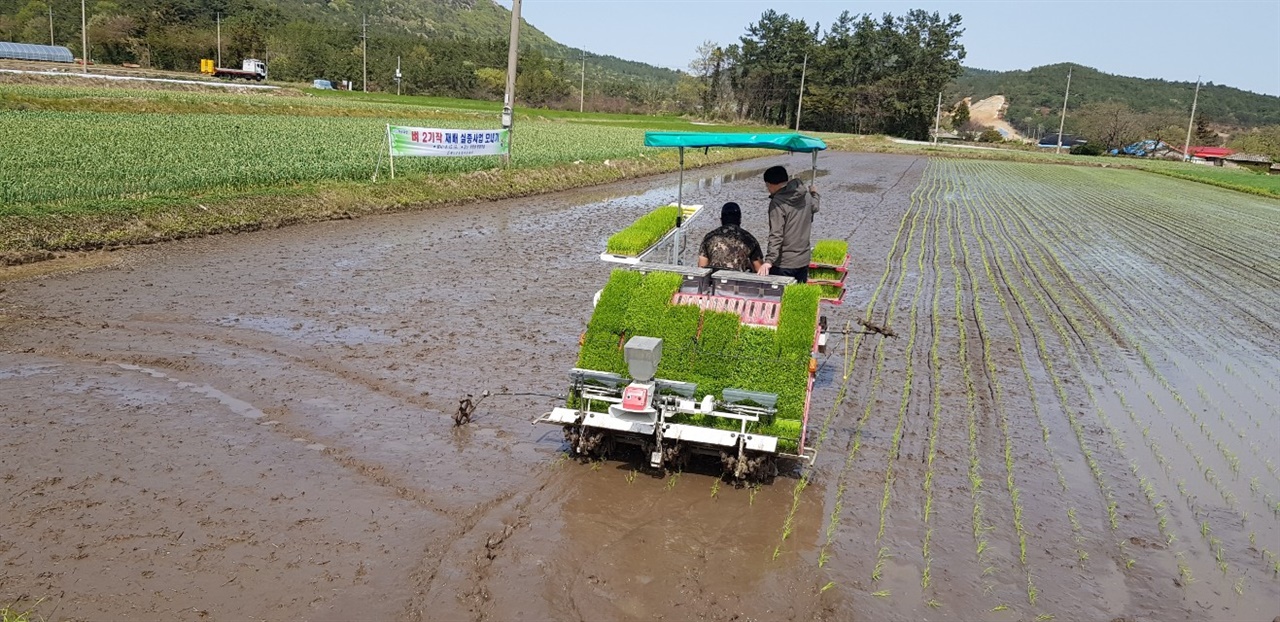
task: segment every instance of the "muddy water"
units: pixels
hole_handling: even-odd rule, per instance
[[[705,618],[810,619],[826,611],[811,547],[824,513],[820,494],[804,494],[794,508],[795,534],[780,548],[782,523],[792,511],[792,479],[755,491],[720,484],[711,474],[685,473],[673,482],[636,473],[623,461],[590,466],[562,461],[559,429],[527,424],[561,393],[597,288],[609,271],[596,257],[606,237],[646,210],[676,197],[675,175],[556,195],[161,245],[116,253],[79,271],[0,282],[0,400],[4,413],[0,452],[0,602],[17,602],[51,618],[220,619],[598,619]],[[923,165],[912,159],[837,155],[825,159],[819,175],[883,189],[878,193],[831,190],[815,235],[844,237],[870,213],[892,226]],[[807,169],[801,158],[780,157],[686,175],[686,201],[713,207],[691,230],[692,240],[714,225],[720,203],[733,199],[743,206],[745,225],[765,237],[763,167],[776,163]],[[464,394],[499,393],[482,401],[471,426],[456,430],[450,416]],[[855,239],[855,254],[869,262],[884,252],[876,235]]]

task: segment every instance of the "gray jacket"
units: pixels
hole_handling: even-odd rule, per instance
[[[782,189],[771,195],[768,209],[769,231],[767,243],[768,248],[764,261],[778,268],[795,269],[809,266],[811,257],[811,227],[814,214],[819,211],[819,196],[808,194],[800,179],[792,179]]]

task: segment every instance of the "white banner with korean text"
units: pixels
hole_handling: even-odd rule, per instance
[[[387,131],[390,156],[395,157],[417,156],[440,157],[481,156],[503,155],[509,152],[509,130],[448,129],[389,126]]]

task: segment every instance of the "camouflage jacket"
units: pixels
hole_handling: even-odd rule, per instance
[[[751,234],[739,226],[733,225],[724,225],[712,231],[705,236],[700,246],[699,255],[708,259],[708,267],[748,272],[753,272],[752,262],[762,260],[763,256],[759,243]]]

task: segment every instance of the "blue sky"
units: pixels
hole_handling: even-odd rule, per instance
[[[915,8],[963,15],[966,66],[999,70],[1022,69],[1060,62],[1074,62],[1114,74],[1190,82],[1200,75],[1205,81],[1280,96],[1280,0],[1154,1],[1126,0],[991,1],[948,2],[777,0],[522,0],[522,18],[557,40],[571,46],[666,67],[686,69],[698,44],[707,39],[723,44],[733,42],[769,7],[826,27],[844,10],[877,15],[887,12],[899,14]],[[499,0],[499,4],[510,7],[510,0]]]

